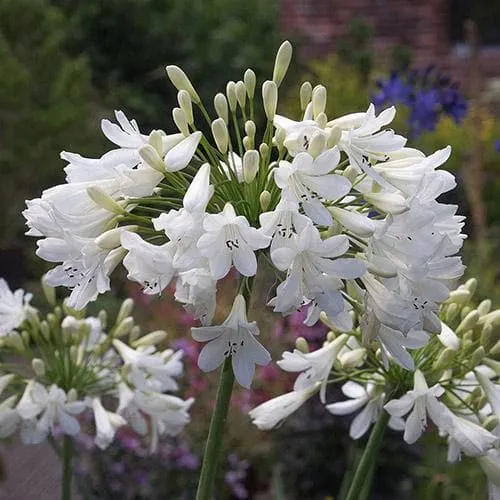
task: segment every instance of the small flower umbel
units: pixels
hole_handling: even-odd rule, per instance
[[[256,322],[248,322],[246,312],[246,304],[243,295],[237,295],[235,299],[230,313],[222,325],[218,326],[192,328],[192,334],[194,339],[200,342],[209,342],[203,347],[198,360],[198,365],[204,371],[210,371],[221,365],[225,358],[231,358],[233,370],[238,383],[244,387],[249,388],[255,371],[255,365],[267,365],[271,359],[269,352],[254,338],[259,335],[259,330]]]

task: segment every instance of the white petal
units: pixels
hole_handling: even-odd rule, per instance
[[[198,358],[198,366],[202,371],[207,372],[214,370],[223,362],[225,358],[224,353],[227,348],[227,336],[221,336],[207,343],[201,351]]]
[[[175,172],[184,169],[189,164],[197,148],[202,136],[201,132],[197,131],[184,139],[167,153],[165,157],[165,167],[168,172]]]

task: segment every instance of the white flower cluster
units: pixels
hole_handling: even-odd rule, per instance
[[[372,104],[367,111],[330,119],[326,115],[326,87],[305,82],[300,91],[303,120],[295,121],[277,114],[278,90],[290,62],[292,46],[286,41],[278,51],[273,78],[262,85],[262,101],[268,124],[260,134],[254,121],[256,76],[248,69],[242,81],[228,83],[225,94],[214,97],[215,119],[211,118],[190,81],[178,66],[167,67],[168,76],[178,90],[179,107],[171,111],[179,132],[169,134],[157,129],[143,136],[134,120],[129,121],[122,112],[116,112],[117,124],[103,119],[102,132],[119,147],[95,160],[70,153],[61,153],[66,162],[67,183],[43,191],[41,198],[29,201],[25,213],[30,235],[40,237],[37,255],[59,265],[47,274],[48,283],[72,288],[69,305],[78,309],[110,288],[109,275],[121,260],[131,280],[141,283],[145,294],[158,294],[175,281],[175,298],[204,325],[193,332],[196,339],[210,342],[200,359],[200,368],[210,371],[231,355],[236,376],[241,385],[250,386],[255,364],[266,364],[270,358],[256,342],[257,325],[247,323],[244,297],[236,298],[231,315],[221,327],[210,327],[216,306],[216,284],[234,268],[241,278],[240,292],[246,290],[259,268],[259,257],[269,260],[281,280],[269,305],[285,316],[305,305],[309,308],[306,324],[316,323],[322,311],[341,332],[353,329],[351,308],[361,311],[363,344],[379,343],[386,364],[390,357],[409,370],[414,368],[408,348],[422,347],[441,328],[435,312],[448,295],[449,285],[464,272],[460,259],[454,256],[463,242],[461,217],[455,215],[456,207],[439,203],[436,198],[456,185],[451,174],[438,169],[450,155],[450,147],[427,157],[419,151],[405,147],[406,139],[387,128],[395,116],[394,107],[377,114]],[[207,121],[213,136],[202,134],[195,125],[198,111]]]
[[[140,331],[131,317],[132,302],[129,298],[123,303],[114,326],[105,331],[105,315],[102,311],[99,317],[83,317],[65,304],[58,306],[42,320],[37,310],[25,304],[30,297],[21,290],[12,293],[4,280],[0,280],[0,321],[2,362],[0,366],[0,439],[19,431],[24,444],[38,444],[56,430],[66,435],[74,436],[81,432],[78,416],[88,409],[93,411],[96,430],[95,444],[103,449],[113,441],[117,428],[128,424],[142,436],[149,436],[152,450],[156,448],[158,437],[165,434],[176,435],[190,420],[188,411],[194,399],[184,400],[167,392],[178,391],[178,385],[175,379],[182,374],[182,351],[175,352],[171,349],[157,351],[155,345],[164,340],[167,333],[159,331],[140,337]],[[116,408],[112,412],[103,406],[103,400],[107,407],[112,401]],[[118,338],[129,335],[130,346]]]
[[[500,355],[500,309],[491,311],[491,300],[484,300],[475,307],[471,301],[477,282],[473,279],[451,292],[450,296],[437,312],[437,320],[441,325],[441,333],[423,345],[420,339],[411,332],[406,336],[407,343],[420,348],[408,355],[416,368],[413,374],[401,369],[401,361],[394,357],[389,363],[382,344],[376,353],[360,344],[364,336],[363,325],[348,334],[330,332],[323,347],[309,353],[304,339],[297,340],[297,350],[283,353],[283,359],[277,362],[283,370],[299,373],[293,391],[265,402],[251,411],[250,416],[260,429],[270,429],[279,424],[318,391],[327,410],[336,416],[357,413],[351,424],[350,435],[354,440],[360,438],[386,412],[390,418],[388,424],[392,429],[403,432],[404,441],[411,444],[417,441],[425,430],[430,419],[441,436],[446,438],[448,443],[448,460],[453,463],[463,454],[477,458],[490,480],[490,499],[500,500],[500,363],[497,359]],[[325,386],[342,380],[346,381],[342,386],[342,392],[349,399],[326,404]]]

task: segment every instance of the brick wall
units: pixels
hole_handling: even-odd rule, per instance
[[[300,57],[304,59],[323,56],[335,50],[338,40],[345,36],[351,20],[363,20],[372,28],[372,45],[377,67],[388,67],[392,50],[397,45],[410,47],[413,55],[413,65],[418,68],[434,63],[467,87],[468,62],[466,52],[457,50],[449,40],[449,0],[428,0],[420,3],[410,0],[280,0],[280,14],[281,30],[284,35],[300,44]],[[487,47],[479,50],[479,66],[484,80],[493,77],[500,77],[500,47]]]

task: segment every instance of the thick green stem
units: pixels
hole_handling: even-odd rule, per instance
[[[62,476],[61,499],[64,500],[71,500],[72,486],[72,466],[73,444],[73,440],[71,436],[65,435],[63,440],[62,457]]]
[[[371,480],[370,473],[370,468],[374,470],[377,454],[382,441],[385,430],[389,421],[389,417],[388,413],[382,410],[376,423],[372,430],[367,444],[356,470],[347,495],[345,500],[360,500],[360,494],[366,481]]]
[[[230,402],[234,379],[231,357],[227,357],[224,362],[220,377],[215,406],[211,420],[197,491],[196,500],[212,500],[216,474],[222,446],[222,439]]]

